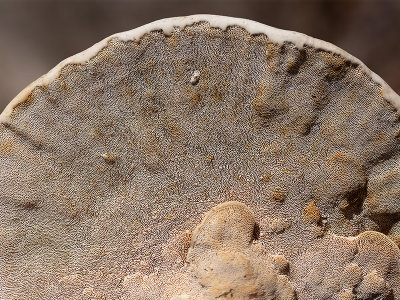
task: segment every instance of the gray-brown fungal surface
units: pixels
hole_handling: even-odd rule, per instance
[[[358,60],[335,46],[300,34],[276,29],[252,21],[216,16],[199,15],[161,20],[134,30],[109,37],[86,51],[66,60],[22,91],[0,116],[0,299],[366,299],[400,299],[400,124],[399,119],[400,97],[379,77]]]

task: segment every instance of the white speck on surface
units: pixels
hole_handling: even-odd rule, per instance
[[[196,70],[193,73],[192,78],[191,76],[190,82],[192,85],[196,85],[199,81],[200,75],[200,71]]]

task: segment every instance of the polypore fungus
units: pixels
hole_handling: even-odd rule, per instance
[[[0,115],[0,299],[346,299],[400,299],[400,217],[399,194],[400,124],[399,119],[400,97],[378,76],[357,59],[334,45],[298,33],[276,29],[249,20],[207,15],[163,19],[107,38],[85,51],[67,59],[23,90]]]

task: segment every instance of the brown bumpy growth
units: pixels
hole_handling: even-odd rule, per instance
[[[223,299],[295,299],[295,293],[286,276],[281,274],[288,273],[288,263],[283,256],[270,257],[261,246],[254,244],[252,240],[255,227],[255,222],[253,214],[243,203],[232,201],[220,204],[209,211],[204,217],[202,221],[194,230],[187,259],[196,277],[210,299],[218,298]]]

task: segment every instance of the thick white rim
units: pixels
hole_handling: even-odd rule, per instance
[[[346,59],[362,66],[366,74],[370,76],[373,80],[381,86],[381,90],[383,97],[389,101],[397,110],[400,110],[400,96],[379,76],[373,72],[363,63],[358,59],[340,48],[332,44],[297,32],[278,29],[265,25],[261,23],[245,19],[213,15],[200,14],[191,16],[168,18],[159,20],[145,25],[132,30],[115,34],[106,38],[84,51],[65,59],[47,73],[29,85],[16,96],[6,107],[0,115],[0,122],[7,120],[15,107],[26,99],[35,87],[40,86],[45,86],[58,77],[62,68],[66,65],[71,64],[84,64],[105,47],[110,39],[117,38],[123,41],[139,40],[145,34],[157,30],[162,30],[167,36],[176,28],[183,28],[186,26],[203,21],[208,22],[211,26],[224,30],[229,26],[238,26],[243,28],[251,34],[265,34],[272,42],[280,44],[287,42],[291,42],[299,48],[303,48],[306,45],[316,48],[322,49],[342,55]]]

